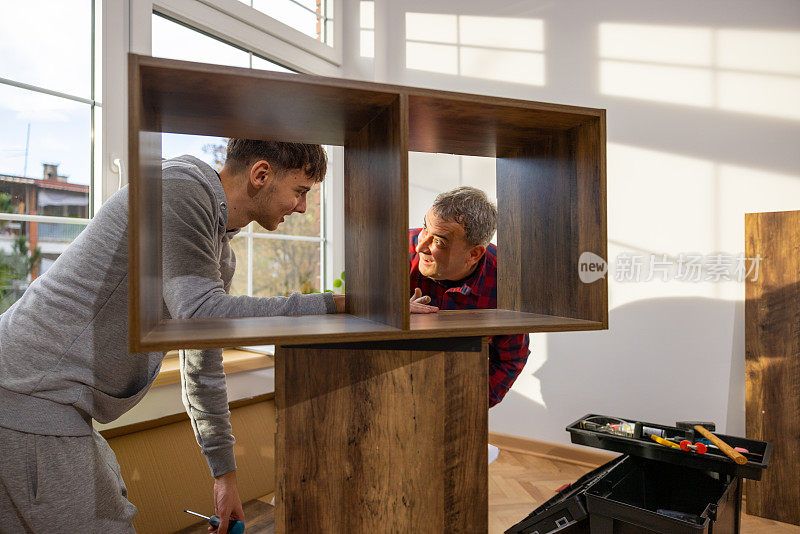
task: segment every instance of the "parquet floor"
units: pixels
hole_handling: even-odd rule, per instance
[[[501,449],[499,458],[489,466],[489,534],[502,534],[505,530],[525,517],[541,503],[547,500],[563,485],[573,482],[592,468],[552,460],[524,453],[505,450]],[[274,534],[274,517],[269,495],[249,502],[244,507],[248,534]],[[800,526],[789,525],[766,519],[744,515],[741,534],[800,534]],[[180,531],[185,534],[207,534],[206,526],[199,526]]]

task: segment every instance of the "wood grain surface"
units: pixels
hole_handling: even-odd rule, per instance
[[[410,97],[411,150],[494,156],[497,148],[527,141],[529,135],[539,130],[567,130],[601,115],[602,110],[590,108],[342,79],[302,74],[283,73],[131,55],[141,67],[143,76],[142,96],[158,117],[164,131],[201,135],[234,136],[339,145],[345,144],[347,134],[358,132],[400,94]],[[144,123],[148,128],[156,123]]]
[[[387,107],[359,132],[348,135],[344,153],[345,189],[345,253],[347,268],[347,284],[346,305],[348,313],[400,329],[408,329],[409,317],[409,276],[407,254],[408,216],[407,98],[401,94]]]
[[[546,139],[551,132],[567,130],[594,118],[580,113],[566,113],[562,111],[547,110],[519,105],[505,105],[488,99],[466,98],[462,96],[452,96],[441,92],[437,94],[409,96],[410,150],[421,152],[450,153],[491,157]]]
[[[161,239],[161,135],[157,127],[158,120],[143,102],[141,86],[143,82],[136,57],[132,57],[129,66],[129,162],[128,169],[129,175],[128,208],[129,212],[128,239],[129,263],[129,340],[132,353],[141,351],[140,340],[161,321],[162,316]],[[151,128],[146,127],[144,123],[149,123]]]
[[[603,328],[602,323],[569,318],[503,310],[443,310],[435,314],[411,315],[410,330],[402,330],[347,314],[285,317],[220,318],[164,321],[145,336],[139,345],[149,350],[169,350],[179,348],[205,348],[273,344],[294,345],[310,343],[338,343],[352,341],[408,340],[435,337],[481,336],[520,333],[597,330]]]
[[[551,135],[546,141],[515,149],[509,156],[497,159],[497,194],[499,210],[498,225],[498,279],[498,307],[528,312],[567,317],[574,317],[577,310],[574,300],[574,288],[577,283],[577,260],[572,264],[573,252],[577,247],[572,206],[576,198],[574,166],[570,158],[566,132]]]
[[[276,351],[276,404],[278,412],[276,443],[277,481],[276,532],[486,532],[487,524],[488,351],[485,342],[475,347],[474,343],[454,342],[450,351],[400,350],[371,349],[368,343],[362,349],[313,347],[296,348],[278,347]]]
[[[604,116],[584,123],[570,130],[553,132],[546,138],[511,149],[497,160],[498,236],[498,307],[514,310],[574,318],[599,322],[607,326],[607,278],[602,278],[591,283],[583,283],[579,278],[579,258],[583,252],[592,252],[606,259]]]
[[[747,513],[800,526],[800,394],[800,278],[800,211],[746,214],[745,219],[746,236],[745,249],[747,258],[762,257],[756,281],[752,275],[746,279],[745,328],[746,358],[746,429],[748,438],[772,442],[773,450],[770,465],[759,482],[747,481]]]
[[[600,118],[586,122],[570,131],[571,152],[574,158],[576,178],[576,193],[574,215],[576,222],[575,227],[577,248],[573,253],[572,261],[576,264],[582,253],[590,252],[609,262],[607,247],[606,180],[606,133],[605,110],[603,110]],[[589,283],[573,282],[575,289],[574,297],[577,312],[574,317],[604,323],[604,328],[608,328],[608,274],[605,278]]]

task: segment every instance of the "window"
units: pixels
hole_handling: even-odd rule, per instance
[[[248,5],[261,12],[268,15],[285,24],[300,31],[305,34],[328,45],[333,45],[333,24],[332,9],[328,10],[332,0],[239,0],[244,4]]]
[[[317,185],[308,193],[307,208],[304,214],[295,213],[273,233],[252,222],[233,239],[232,244],[237,260],[237,269],[231,290],[232,294],[262,297],[288,294],[296,290],[308,293],[325,289],[326,252],[327,246],[323,225],[323,204],[324,186]],[[152,49],[154,56],[200,61],[225,65],[288,72],[292,71],[246,50],[191,28],[154,12],[153,17]],[[202,159],[219,171],[224,162],[226,138],[173,134],[162,134],[162,156],[166,158],[190,154]]]
[[[117,158],[124,163],[127,148],[125,65],[127,51],[156,55],[261,69],[290,71],[275,60],[303,71],[332,76],[341,75],[341,46],[333,48],[333,2],[329,0],[211,0],[207,2],[149,1],[141,2],[105,2],[101,0],[33,0],[5,5],[0,22],[0,133],[0,300],[13,289],[16,295],[48,267],[87,223],[101,203],[126,181],[123,168],[114,165]],[[179,138],[164,140],[164,152],[204,154],[203,145],[220,145],[221,139]],[[35,267],[25,271],[2,267],[18,260],[34,259]],[[301,238],[317,240],[301,246],[325,249],[323,234]],[[170,14],[151,18],[153,9]],[[1,313],[11,300],[6,299],[0,309]],[[202,33],[187,25],[204,28]]]
[[[0,182],[0,312],[5,311],[38,275],[44,272],[85,226],[92,214],[95,176],[100,145],[94,134],[101,117],[99,58],[96,30],[100,16],[100,2],[91,0],[64,2],[53,0],[33,0],[5,5],[0,22],[0,54],[4,59],[0,66]]]

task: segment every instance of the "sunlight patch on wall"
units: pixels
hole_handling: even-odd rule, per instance
[[[406,68],[455,75],[459,74],[458,55],[458,46],[440,44],[408,42],[406,45]]]
[[[469,77],[540,86],[544,85],[545,67],[543,54],[537,53],[514,51],[497,51],[484,48],[460,47],[460,75]]]
[[[459,42],[463,45],[496,48],[504,48],[533,51],[544,51],[544,22],[540,19],[472,16],[460,15],[458,19],[459,33]]]
[[[634,98],[644,98],[648,100],[704,107],[710,107],[714,101],[713,86],[713,74],[705,70],[676,66],[667,66],[633,63],[609,60],[603,60],[600,66],[600,89],[602,94]]]
[[[760,72],[791,74],[800,75],[800,33],[796,32],[765,31],[759,30],[730,30],[717,30],[717,64],[720,68]]]
[[[793,120],[800,120],[800,47],[800,33],[775,31],[610,23],[600,23],[598,30],[600,88],[601,94],[698,107],[714,108],[726,111]]]
[[[800,120],[800,78],[782,76],[733,72],[721,72],[717,74],[718,86],[717,104],[720,109],[781,118]]]
[[[443,43],[458,44],[458,16],[454,15],[408,12],[406,15],[406,41],[422,41],[436,43]]]
[[[365,0],[360,2],[360,57],[374,58],[374,0]]]
[[[491,17],[422,13],[406,13],[406,68],[416,70],[515,83],[541,86],[545,84],[544,23],[539,19]]]
[[[530,334],[530,349],[531,353],[523,370],[517,378],[512,387],[512,390],[546,409],[547,405],[542,393],[541,380],[535,375],[547,362],[547,334]]]
[[[624,60],[683,65],[707,66],[711,64],[713,51],[713,39],[711,30],[706,28],[605,23],[601,23],[599,29],[599,49],[600,57]]]

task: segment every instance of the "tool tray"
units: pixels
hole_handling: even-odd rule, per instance
[[[742,454],[749,460],[747,464],[739,465],[718,449],[709,447],[705,454],[698,454],[664,446],[652,440],[642,432],[643,427],[663,429],[668,437],[677,437],[694,442],[700,437],[693,429],[684,429],[652,423],[596,414],[588,414],[565,428],[570,434],[572,443],[608,450],[676,465],[756,480],[760,480],[764,469],[768,466],[772,448],[772,443],[713,433],[732,447],[742,447],[750,452]],[[622,420],[635,423],[634,436],[630,437],[581,428],[581,422],[590,418],[596,423],[615,422]]]

